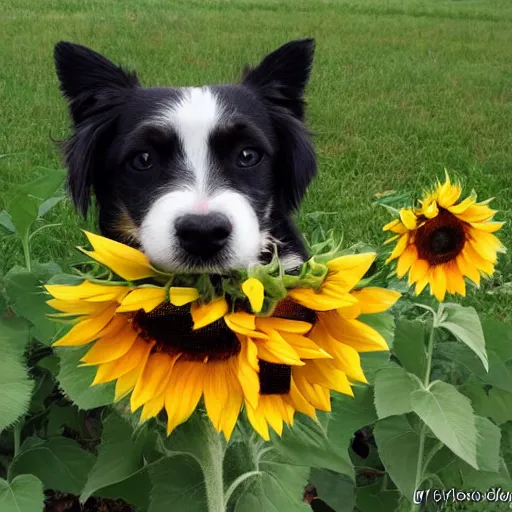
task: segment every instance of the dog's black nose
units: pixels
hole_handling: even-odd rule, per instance
[[[232,224],[226,216],[220,213],[212,213],[208,214],[191,214],[182,216],[177,219],[175,225],[176,235],[182,248],[189,254],[202,258],[208,258],[213,256],[225,246],[232,231]]]

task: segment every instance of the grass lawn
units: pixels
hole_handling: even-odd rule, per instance
[[[309,123],[316,137],[321,172],[302,208],[301,215],[318,210],[336,212],[331,221],[344,235],[346,243],[358,241],[381,243],[385,238],[380,229],[389,214],[370,205],[376,193],[391,189],[420,192],[433,176],[442,176],[444,166],[453,171],[484,197],[495,196],[501,219],[511,221],[512,165],[512,2],[507,0],[185,0],[16,0],[2,4],[0,20],[0,154],[15,154],[0,160],[0,210],[7,206],[17,186],[44,173],[41,167],[57,168],[61,159],[51,140],[65,138],[69,132],[65,105],[60,97],[52,60],[53,44],[62,38],[91,46],[116,61],[137,70],[144,85],[189,85],[232,81],[246,63],[256,63],[264,54],[290,39],[313,35],[317,40],[317,51],[309,94]],[[69,203],[62,203],[51,215],[50,221],[63,223],[61,227],[44,231],[34,242],[35,256],[42,260],[64,258],[82,238],[78,228],[86,225],[74,214]],[[495,280],[467,301],[500,316],[510,315],[512,300],[501,285],[511,281],[512,266],[507,256],[502,257]],[[12,241],[3,241],[1,271],[22,260],[20,248]],[[509,223],[500,235],[509,247],[512,233]]]

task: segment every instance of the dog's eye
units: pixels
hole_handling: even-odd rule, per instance
[[[131,165],[134,170],[139,171],[146,171],[152,168],[153,162],[152,158],[150,153],[146,152],[141,152],[134,156],[131,161]]]
[[[263,156],[262,152],[256,149],[250,148],[244,148],[239,154],[236,161],[236,165],[239,167],[252,167],[260,162]]]

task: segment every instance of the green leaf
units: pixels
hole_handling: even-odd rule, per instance
[[[11,217],[7,211],[4,210],[0,212],[0,225],[8,231],[8,232],[12,233],[16,233],[16,228],[13,223]]]
[[[416,469],[418,463],[419,437],[417,433],[413,429],[405,416],[393,416],[378,421],[374,429],[374,434],[378,447],[381,460],[392,479],[395,484],[406,497],[411,500],[415,489]]]
[[[374,386],[375,399],[375,403],[377,414],[380,419],[395,415],[399,415],[411,412],[412,408],[410,401],[410,394],[421,386],[416,377],[409,374],[401,366],[396,368],[384,369],[377,373]]]
[[[168,512],[174,510],[192,512],[207,512],[208,508],[203,476],[201,467],[195,459],[187,455],[177,455],[172,457],[167,457],[149,469],[152,486],[151,500],[148,512]]]
[[[512,392],[512,366],[506,365],[493,350],[488,349],[489,367],[488,372],[484,368],[481,361],[468,347],[457,342],[442,342],[437,345],[436,350],[436,357],[454,362],[463,367],[473,375],[483,382],[500,388]]]
[[[304,467],[300,468],[286,463],[281,457],[272,450],[266,452],[259,458],[257,468],[262,474],[258,477],[252,478],[249,482],[244,493],[238,499],[234,508],[235,512],[264,512],[301,511],[306,512],[310,510],[302,501],[303,491],[307,483],[309,468]]]
[[[377,421],[377,416],[374,405],[373,389],[369,386],[353,387],[354,397],[338,394],[333,394],[332,401],[332,410],[327,428],[329,440],[336,448],[339,451],[347,449],[350,441],[353,437],[355,432],[363,427],[371,425]]]
[[[482,326],[485,337],[487,350],[493,350],[497,355],[500,360],[504,362],[512,360],[512,325],[509,323],[488,318],[482,318]]]
[[[35,475],[20,475],[9,483],[6,480],[0,479],[0,510],[3,512],[42,512],[44,507],[44,500],[43,487],[41,482]]]
[[[426,371],[427,358],[425,349],[426,323],[417,320],[411,321],[412,320],[399,319],[396,324],[395,339],[393,349],[401,364],[407,371],[423,379]]]
[[[370,385],[374,383],[376,374],[381,370],[386,368],[390,368],[398,366],[395,362],[391,361],[389,351],[379,351],[377,352],[366,352],[360,354],[361,365],[365,376]]]
[[[400,493],[395,490],[383,490],[382,485],[382,478],[374,484],[357,488],[356,503],[357,509],[363,512],[388,512],[397,510],[400,497]]]
[[[355,477],[353,466],[348,455],[348,444],[340,449],[331,443],[327,434],[320,425],[309,418],[304,416],[297,416],[293,427],[285,429],[281,439],[277,435],[273,437],[272,441],[277,450],[289,459],[295,465],[328,469],[343,474],[348,475],[353,481]]]
[[[395,323],[394,316],[388,312],[360,315],[357,319],[373,328],[383,336],[387,343],[390,349],[393,347],[395,332]]]
[[[45,303],[49,298],[42,287],[50,276],[57,272],[60,272],[60,268],[54,264],[45,264],[43,265],[35,265],[32,273],[22,267],[15,267],[9,271],[5,277],[5,289],[13,310],[19,315],[31,322],[34,327],[31,334],[40,342],[47,345],[53,341],[57,331],[57,324],[46,317],[47,314],[56,312]]]
[[[94,379],[96,371],[96,367],[92,366],[82,367],[78,367],[80,360],[90,348],[86,347],[68,348],[69,347],[55,349],[60,359],[60,370],[58,376],[58,381],[60,386],[66,395],[81,409],[91,409],[108,405],[113,403],[114,399],[114,383],[101,384],[96,386],[90,387],[90,385]]]
[[[38,217],[40,218],[42,217],[50,210],[65,198],[67,196],[54,196],[56,197],[51,197],[49,198],[40,205],[38,211]]]
[[[355,503],[355,487],[353,482],[347,476],[338,474],[328,470],[323,469],[313,468],[310,475],[310,480],[317,490],[318,496],[337,512],[353,512]]]
[[[436,437],[461,458],[478,470],[477,459],[477,432],[475,424],[475,417],[469,399],[457,391],[456,387],[443,382],[438,381],[431,384],[430,389],[421,389],[414,391],[411,395],[411,405],[416,413],[432,431]]]
[[[103,431],[97,459],[88,477],[80,497],[81,502],[85,503],[93,494],[101,494],[100,489],[119,483],[131,477],[143,467],[143,444],[136,440],[131,424],[114,411],[105,420],[103,424]],[[145,433],[145,427],[139,434]]]
[[[499,472],[501,430],[488,419],[479,416],[475,416],[475,424],[477,431],[477,461],[479,470],[487,472]]]
[[[0,432],[12,424],[28,410],[33,387],[33,383],[29,378],[23,359],[23,352],[28,339],[28,328],[26,322],[20,319],[8,319],[0,318],[0,352],[2,356],[0,360]]]
[[[499,426],[509,421],[512,421],[512,393],[496,388],[492,388],[489,392],[486,412],[486,416],[490,417],[495,423]]]
[[[65,171],[61,170],[44,169],[44,175],[28,183],[22,185],[18,187],[18,193],[37,198],[41,200],[45,200],[53,196],[62,185],[65,178]]]
[[[489,368],[488,359],[486,351],[484,334],[478,313],[473,307],[464,307],[458,304],[452,303],[443,304],[443,313],[446,313],[446,317],[438,326],[449,331],[460,341],[466,344],[479,358],[487,371]]]
[[[149,475],[148,466],[146,468],[136,473],[123,481],[101,489],[96,494],[101,497],[116,500],[121,499],[133,506],[138,510],[143,511],[147,511],[149,506],[152,489],[151,482]]]
[[[41,201],[39,199],[22,194],[15,197],[11,202],[8,209],[11,217],[12,223],[14,225],[16,232],[21,240],[27,240],[33,223],[37,218],[39,205]]]
[[[84,422],[83,413],[75,406],[58,406],[54,403],[50,406],[48,414],[47,436],[51,437],[52,436],[60,435],[66,426],[75,432],[82,433]]]
[[[74,440],[63,437],[56,437],[45,441],[41,440],[40,444],[34,444],[23,450],[13,461],[10,467],[9,473],[11,477],[28,473],[35,475],[40,479],[46,489],[52,489],[67,493],[76,494],[80,493],[86,481],[87,476],[95,461],[95,456],[81,448]]]

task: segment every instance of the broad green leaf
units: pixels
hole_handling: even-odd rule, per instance
[[[81,434],[84,427],[84,418],[83,412],[79,410],[77,406],[59,406],[54,403],[50,407],[48,413],[47,436],[51,437],[52,436],[61,435],[65,427]]]
[[[192,512],[208,512],[208,508],[203,475],[200,465],[195,459],[187,455],[176,455],[171,457],[167,457],[150,468],[149,472],[152,484],[152,490],[148,512],[168,512],[174,510]]]
[[[357,488],[356,499],[356,508],[362,512],[387,512],[396,511],[400,497],[400,493],[395,490],[383,490],[382,485],[382,478],[374,484]]]
[[[148,510],[152,490],[148,467],[148,466],[126,479],[120,482],[101,489],[95,494],[101,497],[116,500],[121,499],[133,506],[139,511],[143,512]]]
[[[395,339],[393,349],[401,364],[409,373],[413,373],[421,379],[423,379],[426,371],[426,364],[427,360],[425,346],[426,329],[427,327],[425,323],[417,320],[412,321],[410,320],[401,319],[397,321],[395,333]]]
[[[505,364],[493,350],[489,349],[488,354],[489,367],[488,371],[484,368],[480,359],[466,346],[456,342],[442,342],[437,345],[436,350],[436,356],[446,360],[454,362],[460,365],[483,382],[503,389],[512,392],[512,368]]]
[[[353,467],[348,454],[348,444],[341,449],[331,443],[327,434],[320,425],[309,418],[304,416],[297,416],[293,427],[285,429],[281,438],[275,435],[272,440],[276,449],[288,458],[294,465],[328,469],[343,474],[348,475],[353,481],[355,477]]]
[[[389,351],[379,351],[377,352],[368,352],[360,354],[361,364],[365,377],[370,384],[373,384],[375,379],[377,372],[385,368],[389,368],[398,366],[397,364],[391,361]]]
[[[395,415],[399,415],[411,412],[412,408],[410,401],[410,394],[419,388],[420,384],[415,376],[409,375],[401,366],[396,368],[384,369],[377,373],[374,386],[375,404],[377,414],[380,419]]]
[[[411,501],[415,488],[416,469],[418,462],[419,436],[413,429],[405,416],[393,416],[378,421],[374,429],[374,435],[378,447],[381,460],[392,479],[395,484],[406,497]]]
[[[44,173],[42,176],[28,183],[22,185],[18,187],[18,193],[37,198],[41,200],[45,200],[51,197],[59,190],[63,183],[65,178],[65,171],[61,170],[43,169]]]
[[[45,315],[56,312],[45,303],[50,298],[44,291],[43,286],[51,275],[55,273],[60,272],[60,268],[54,264],[45,264],[43,265],[35,265],[32,273],[22,267],[15,267],[9,271],[5,277],[5,289],[13,310],[20,316],[32,323],[34,327],[31,334],[43,344],[50,344],[53,340],[56,334],[58,327],[56,323],[52,321]]]
[[[394,316],[388,312],[383,312],[374,314],[360,315],[357,319],[373,328],[383,336],[387,343],[390,349],[393,347],[395,331],[395,325]]]
[[[487,410],[487,415],[499,426],[509,421],[512,421],[512,393],[496,388],[491,388],[488,395]]]
[[[132,476],[143,467],[143,443],[138,442],[130,424],[116,412],[112,412],[104,421],[101,442],[98,452],[98,457],[87,479],[85,486],[81,492],[80,500],[85,503],[89,497],[96,493],[101,489],[121,482]],[[145,428],[140,433],[145,433]]]
[[[461,393],[470,399],[472,407],[475,413],[475,414],[486,417],[491,417],[489,406],[489,397],[483,386],[485,385],[476,379],[472,380],[469,380],[458,388]]]
[[[17,234],[21,240],[28,240],[29,234],[32,226],[38,215],[38,209],[41,202],[40,200],[34,197],[29,197],[24,194],[15,197],[11,202],[8,209],[12,223],[14,226]]]
[[[47,399],[55,388],[55,382],[53,377],[48,371],[42,371],[33,376],[35,384],[32,394],[29,410],[30,414],[42,413],[47,408]]]
[[[472,307],[464,307],[458,304],[452,303],[443,304],[443,311],[447,316],[438,326],[449,331],[460,341],[468,346],[479,358],[487,371],[489,367],[484,335],[480,319],[476,310]]]
[[[3,512],[43,512],[44,506],[44,500],[43,487],[41,481],[36,476],[24,474],[17,477],[9,483],[6,480],[0,479],[0,510]]]
[[[309,480],[315,487],[318,493],[318,496],[337,512],[353,512],[355,503],[355,487],[353,482],[347,476],[338,474],[328,470],[313,468],[311,472]]]
[[[477,431],[477,461],[479,470],[486,472],[499,472],[501,430],[488,419],[479,416],[475,416],[475,423]]]
[[[80,493],[86,481],[87,476],[95,461],[95,456],[81,448],[74,440],[63,437],[55,437],[24,449],[13,461],[10,467],[10,477],[25,474],[32,474],[38,477],[46,488],[74,494]]]
[[[411,405],[416,413],[432,431],[436,437],[461,458],[478,470],[477,459],[477,433],[474,413],[469,399],[457,391],[456,387],[443,382],[437,381],[432,384],[429,389],[421,389],[414,391],[411,395]]]
[[[377,420],[377,416],[374,405],[373,389],[369,386],[353,387],[354,397],[338,394],[333,394],[332,401],[332,410],[327,429],[329,440],[335,446],[338,451],[346,450],[355,432],[363,427],[371,425]]]
[[[101,384],[93,387],[90,386],[94,379],[97,367],[93,366],[79,367],[80,360],[88,350],[89,346],[73,348],[63,347],[55,350],[60,359],[60,370],[57,378],[59,385],[67,396],[81,409],[91,409],[107,405],[112,404],[114,400],[114,383]]]
[[[510,323],[488,318],[482,318],[482,327],[484,332],[487,350],[493,350],[497,355],[500,360],[504,362],[512,360],[512,326]]]
[[[16,232],[16,228],[13,223],[11,217],[7,211],[4,210],[0,212],[0,226],[3,226],[7,231],[11,233],[15,233]]]
[[[20,319],[8,319],[0,318],[0,352],[2,356],[0,360],[0,432],[12,424],[28,410],[33,386],[33,382],[29,378],[23,359],[23,352],[28,340],[28,328],[26,322]]]
[[[307,483],[309,468],[305,467],[298,467],[288,464],[273,450],[269,450],[259,458],[257,469],[261,471],[261,475],[250,480],[245,490],[238,499],[234,508],[235,512],[259,512],[263,510],[273,512],[289,511],[306,512],[310,509],[302,501],[303,491]],[[255,508],[259,504],[259,508]]]

